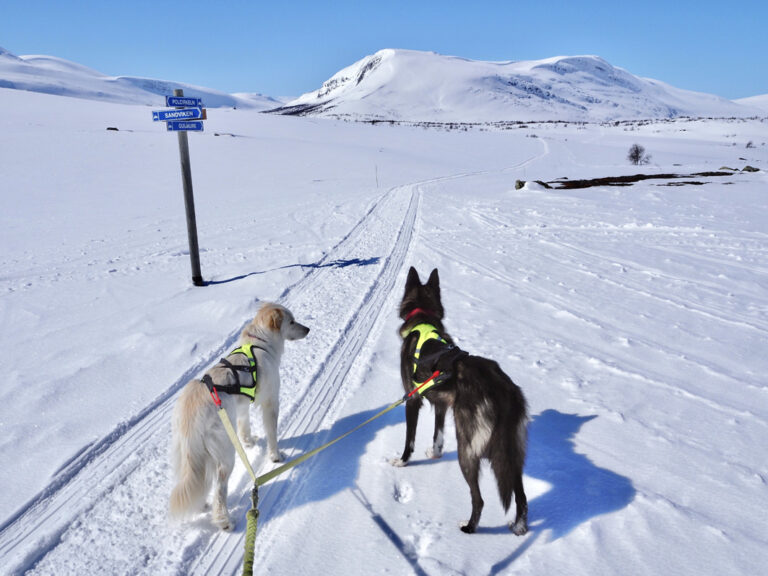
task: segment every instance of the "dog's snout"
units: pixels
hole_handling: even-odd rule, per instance
[[[306,337],[310,330],[310,328],[301,324],[294,322],[291,327],[292,329],[288,336],[288,339],[295,340],[302,339]]]

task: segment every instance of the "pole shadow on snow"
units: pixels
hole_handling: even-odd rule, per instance
[[[376,264],[380,261],[380,257],[372,257],[364,259],[357,258],[347,259],[337,259],[326,262],[320,261],[315,263],[303,264],[295,264],[287,265],[267,270],[252,272],[226,279],[205,281],[205,285],[216,285],[229,283],[245,279],[249,277],[263,274],[279,270],[294,268],[308,268],[312,269],[329,268],[344,268],[352,266],[366,266]]]
[[[622,509],[629,505],[635,497],[636,491],[629,479],[607,469],[598,467],[584,455],[576,452],[574,438],[583,425],[597,417],[562,413],[555,410],[545,410],[530,421],[529,428],[528,454],[525,470],[525,475],[546,481],[551,489],[529,501],[529,522],[531,532],[511,556],[493,566],[492,574],[500,573],[518,558],[547,530],[551,530],[550,541],[556,540],[570,533],[573,529],[595,517]],[[479,533],[488,532],[480,528]]]
[[[427,576],[425,571],[421,567],[418,562],[418,556],[413,549],[404,542],[397,533],[381,515],[377,513],[359,486],[356,486],[352,493],[356,498],[369,513],[372,519],[379,527],[384,534],[399,551],[402,555],[410,564],[414,574],[418,576]]]

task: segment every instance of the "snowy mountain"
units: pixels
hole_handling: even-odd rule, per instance
[[[595,56],[556,57],[542,60],[511,62],[483,62],[419,51],[386,49],[368,56],[335,74],[317,90],[303,95],[275,112],[286,114],[316,115],[371,120],[470,122],[553,120],[580,121],[598,121],[650,118],[750,116],[757,113],[755,109],[712,95],[682,90],[655,80],[640,78]]]
[[[742,105],[760,109],[764,113],[768,113],[768,94],[756,96],[739,99],[734,101]]]
[[[87,67],[57,57],[36,55],[17,56],[0,47],[0,87],[111,102],[160,106],[164,105],[164,95],[173,93],[174,88],[183,88],[185,95],[201,98],[207,107],[236,107],[262,109],[272,108],[280,104],[278,100],[258,94],[230,94],[184,83],[129,76],[109,77]]]

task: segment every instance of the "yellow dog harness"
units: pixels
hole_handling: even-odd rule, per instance
[[[230,394],[239,394],[247,396],[254,402],[258,387],[258,379],[257,375],[258,367],[256,359],[254,355],[253,348],[265,349],[256,345],[243,345],[231,352],[227,358],[223,358],[219,361],[218,365],[228,369],[232,372],[236,384],[215,384],[209,374],[205,374],[201,380],[207,386],[216,401],[215,393],[218,391]],[[244,354],[248,361],[248,365],[234,365],[227,359],[235,354]],[[251,376],[252,384],[246,385],[241,385],[238,372],[248,372]]]
[[[413,380],[414,389],[408,396],[418,393],[423,394],[433,387],[442,383],[451,378],[453,365],[459,358],[469,355],[442,337],[435,326],[427,323],[420,323],[409,330],[403,335],[404,339],[416,331],[419,335],[413,355]],[[416,375],[419,369],[419,364],[422,360],[429,363],[429,368],[432,372],[431,376],[422,382],[416,381]],[[433,340],[438,341],[441,345],[436,353],[430,353],[429,358],[421,359],[422,350],[426,343]],[[438,365],[443,366],[438,369]]]

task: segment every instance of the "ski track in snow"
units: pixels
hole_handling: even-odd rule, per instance
[[[316,373],[312,375],[304,396],[281,422],[281,438],[298,438],[293,448],[297,454],[308,451],[330,439],[325,433],[314,434],[330,424],[342,403],[337,400],[344,392],[344,381],[383,308],[404,263],[410,244],[418,209],[417,184],[396,189],[383,200],[408,204],[390,253],[377,276],[369,286],[360,304],[341,331],[341,336],[332,346],[326,358]],[[241,569],[244,534],[240,531],[236,536],[219,533],[214,536],[188,569],[190,574],[236,573]],[[292,495],[301,491],[302,481],[266,485],[261,488],[259,505],[260,517],[256,565],[262,564],[259,559],[268,552],[271,533],[269,520],[290,505]],[[293,310],[304,298],[321,299],[324,289],[334,292],[338,291],[337,282],[318,277],[307,281],[302,280],[300,290],[292,290],[286,297],[287,306]],[[372,228],[368,225],[354,230],[339,252],[359,249],[359,244],[372,235]],[[250,496],[245,484],[237,507],[250,508]],[[395,235],[391,233],[378,236],[378,241],[387,246]],[[346,299],[342,299],[332,314],[341,314],[345,307]],[[391,225],[395,224],[401,211],[394,211]],[[313,465],[311,460],[301,465],[305,470]],[[304,291],[312,291],[305,296]]]
[[[170,471],[167,452],[172,408],[180,388],[233,346],[241,328],[231,331],[224,344],[209,354],[207,361],[194,365],[156,401],[101,440],[83,449],[42,491],[0,528],[0,552],[11,574],[77,571],[77,566],[99,566],[107,573],[238,573],[242,563],[245,510],[250,507],[250,479],[239,461],[230,483],[230,511],[238,523],[234,534],[219,533],[203,518],[192,524],[197,530],[164,527]],[[285,290],[279,300],[303,320],[312,316],[312,352],[326,355],[318,360],[307,359],[300,367],[292,366],[292,342],[287,346],[283,364],[280,429],[281,447],[286,439],[296,438],[288,457],[305,452],[324,440],[318,430],[329,425],[344,393],[344,380],[391,292],[409,249],[419,206],[418,184],[397,187],[377,199],[356,226],[297,282]],[[276,490],[264,485],[260,495],[260,539],[269,539],[269,518],[290,500],[284,482]],[[120,538],[123,530],[143,530],[140,549],[120,549],[124,543],[132,544],[137,537]],[[333,327],[337,331],[318,335],[320,328]],[[255,469],[263,465],[260,452]],[[323,309],[317,310],[317,302],[325,302]],[[101,530],[112,532],[106,540]],[[131,517],[130,527],[123,521]]]

